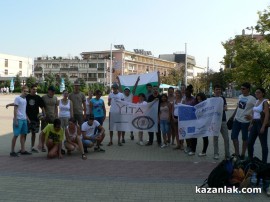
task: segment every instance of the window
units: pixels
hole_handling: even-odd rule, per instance
[[[19,71],[19,76],[22,76],[22,71]]]
[[[8,75],[8,70],[6,68],[5,73],[5,75]]]
[[[104,63],[98,63],[98,70],[104,70]]]
[[[97,68],[97,63],[90,63],[89,66],[89,68]]]
[[[5,67],[8,67],[8,59],[5,59]]]
[[[19,68],[22,69],[22,61],[19,61]]]
[[[104,73],[98,73],[98,78],[104,78]]]

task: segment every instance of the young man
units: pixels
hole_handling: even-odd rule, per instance
[[[62,148],[62,143],[64,136],[64,131],[62,127],[61,128],[61,123],[60,119],[56,118],[55,120],[54,118],[53,124],[49,124],[44,128],[40,134],[41,139],[40,137],[39,149],[45,142],[48,149],[47,159],[48,158],[56,158],[54,157],[62,158],[61,150]]]
[[[27,121],[30,122],[26,114],[26,107],[27,103],[26,101],[26,97],[28,93],[28,88],[27,86],[23,86],[21,95],[16,97],[14,101],[14,112],[13,125],[13,129],[14,135],[12,139],[10,156],[13,157],[17,157],[18,155],[15,151],[15,147],[17,138],[20,134],[21,150],[21,155],[27,155],[32,154],[25,150],[25,141],[26,137],[25,137],[28,131],[27,125]]]
[[[240,159],[245,159],[245,155],[248,143],[248,129],[250,122],[249,117],[251,117],[252,111],[253,108],[256,102],[256,101],[255,97],[251,96],[250,93],[250,89],[251,85],[250,84],[246,82],[241,85],[241,90],[242,94],[239,97],[238,105],[234,113],[231,118],[233,118],[234,119],[232,131],[231,135],[231,139],[232,139],[235,151],[235,156],[239,156],[240,152],[239,151],[239,143],[238,138],[240,130],[242,131],[242,139],[243,141],[242,146],[242,150],[241,154]]]
[[[118,88],[119,88],[117,84],[113,84],[112,87],[112,91],[114,91],[110,93],[108,99],[108,106],[111,106],[111,104],[117,100],[122,100],[122,101],[124,100],[124,96],[123,94],[119,92]],[[113,136],[113,130],[112,132],[111,128],[109,123],[110,135],[110,142],[108,143],[108,147],[109,146],[113,145],[113,140],[112,142]],[[121,131],[117,131],[118,135],[118,146],[122,146],[122,143],[120,142],[121,136]],[[110,112],[112,111],[112,107],[110,108]],[[110,119],[110,114],[109,115],[109,121]]]
[[[31,139],[31,148],[32,152],[38,153],[38,150],[34,148],[35,144],[36,134],[37,133],[39,132],[40,124],[40,120],[38,119],[39,109],[40,107],[41,109],[45,119],[45,114],[44,103],[42,99],[39,95],[36,95],[37,89],[37,85],[35,84],[31,86],[29,95],[28,93],[26,97],[27,104],[26,109],[26,113],[30,121],[30,123],[28,123],[28,133],[32,132],[30,133],[32,134]],[[6,105],[6,109],[7,108],[10,106],[14,106],[14,103],[9,103],[11,104]]]
[[[105,136],[105,131],[98,121],[94,120],[94,115],[90,113],[88,121],[83,123],[81,127],[82,137],[82,142],[84,146],[84,152],[87,153],[88,153],[87,148],[89,148],[93,147],[96,142],[96,148],[95,146],[94,151],[101,152],[105,152],[105,150],[101,148],[100,149],[100,145],[103,140]]]
[[[150,95],[147,101],[147,102],[151,102],[155,100],[155,99],[159,99],[159,104],[160,102],[161,96],[159,94],[159,87],[157,86],[153,86],[153,90],[152,95]],[[149,137],[148,144],[147,142],[146,146],[151,146],[153,143],[154,136],[154,132],[148,132]],[[158,145],[161,146],[161,136],[160,127],[158,124],[158,132],[156,133],[157,141]],[[157,115],[158,117],[158,114]]]
[[[68,98],[72,101],[73,105],[73,111],[75,120],[77,120],[78,124],[81,126],[86,119],[86,98],[84,94],[85,93],[80,92],[80,85],[79,81],[75,81],[74,84],[74,90],[73,92],[69,94]]]
[[[145,94],[146,98],[147,101],[149,97],[151,94],[152,96],[152,84],[151,83],[147,83],[146,85],[147,93]]]
[[[56,96],[55,95],[55,90],[56,90],[54,86],[50,86],[48,89],[48,93],[46,95],[42,96],[42,99],[44,103],[45,112],[45,116],[41,121],[41,130],[43,130],[48,124],[52,124],[54,121],[58,116],[58,101]],[[44,147],[44,145],[42,145],[42,152],[46,152],[46,150]]]
[[[220,97],[222,98],[224,102],[223,109],[223,113],[221,127],[220,134],[221,132],[224,141],[225,157],[225,159],[229,159],[230,157],[229,142],[228,127],[227,129],[226,115],[225,111],[227,111],[227,103],[225,97],[222,96],[222,87],[218,84],[214,86],[214,97]],[[219,159],[219,155],[218,138],[219,138],[218,136],[214,136],[213,138],[214,152],[214,159],[217,160]]]
[[[137,87],[140,80],[140,76],[138,76],[138,77],[133,88],[132,92],[131,92],[129,87],[125,87],[123,95],[124,95],[124,101],[131,103],[132,103],[134,94],[135,94],[136,90]],[[125,143],[125,131],[122,131],[122,143]],[[122,88],[121,83],[118,77],[117,77],[119,84],[120,91],[122,94]],[[131,134],[130,136],[131,140],[134,140],[134,136],[132,131],[131,130]]]

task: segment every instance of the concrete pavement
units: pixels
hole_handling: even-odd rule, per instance
[[[107,119],[104,126],[106,132],[106,136],[103,148],[107,151],[104,153],[96,153],[90,150],[87,161],[81,160],[79,153],[75,153],[70,156],[65,155],[63,159],[46,160],[45,153],[40,153],[29,156],[21,156],[17,158],[13,158],[9,157],[10,147],[12,135],[12,124],[13,108],[6,109],[5,104],[13,102],[15,95],[0,95],[0,201],[244,201],[270,201],[265,194],[195,194],[195,186],[200,186],[218,162],[213,159],[213,149],[211,137],[206,157],[201,158],[196,155],[191,157],[188,156],[181,151],[173,151],[172,146],[164,149],[159,148],[156,144],[149,147],[136,145],[136,141],[131,141],[129,137],[129,133],[126,134],[126,142],[123,147],[117,146],[116,133],[114,136],[114,145],[110,147],[104,146],[109,142],[108,124]],[[224,157],[223,139],[219,137],[220,157]],[[261,150],[258,140],[255,146],[255,155],[261,158]],[[202,150],[202,138],[198,139],[197,154]],[[235,105],[235,101],[230,99],[227,103],[233,108]],[[30,149],[30,135],[28,135],[27,142],[27,148]],[[144,140],[148,140],[148,135],[144,133]],[[17,143],[17,149],[19,149],[19,140]],[[232,153],[232,144],[229,145]],[[233,111],[228,111],[229,116]]]

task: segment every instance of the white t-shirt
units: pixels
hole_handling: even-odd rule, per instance
[[[131,103],[132,103],[133,98],[133,94],[131,93],[130,92],[129,96],[127,96],[124,94],[123,93],[124,97],[124,101]]]
[[[115,100],[120,100],[124,101],[124,95],[122,93],[118,92],[117,94],[111,93],[110,93],[108,98],[111,99],[111,106],[114,101],[115,103]],[[110,113],[112,111],[111,107],[110,109]]]
[[[235,117],[236,120],[243,123],[246,123],[251,122],[244,117],[247,115],[251,115],[252,113],[253,108],[256,102],[256,98],[250,95],[246,96],[241,95],[239,96],[238,107]]]
[[[99,128],[100,123],[98,121],[94,120],[92,125],[91,126],[87,123],[89,122],[84,122],[81,127],[81,131],[84,132],[86,132],[86,136],[94,136],[95,130],[98,126]]]
[[[17,111],[17,119],[27,120],[25,119],[27,119],[26,112],[26,107],[27,103],[26,98],[22,98],[21,96],[17,96],[14,101],[14,104],[18,106]]]

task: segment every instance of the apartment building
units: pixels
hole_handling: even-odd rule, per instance
[[[121,49],[115,50],[83,52],[80,54],[82,59],[77,58],[47,57],[39,57],[34,60],[34,75],[41,81],[47,73],[53,73],[61,77],[65,74],[69,76],[70,80],[73,81],[79,78],[83,78],[87,83],[101,83],[105,85],[110,85],[110,71],[112,70],[111,74],[112,76],[112,82],[116,82],[116,77],[120,75],[139,74],[156,71],[160,71],[160,75],[164,76],[168,75],[170,69],[175,68],[177,64],[176,62],[169,61],[159,58],[154,57],[147,51],[135,49],[134,52]],[[112,63],[112,68],[110,68],[111,61]],[[111,59],[111,53],[112,55],[112,61]]]
[[[0,81],[4,81],[9,80],[12,78],[16,77],[16,75],[18,75],[23,79],[32,75],[33,63],[33,59],[28,57],[17,56],[13,55],[5,54],[0,53]]]

